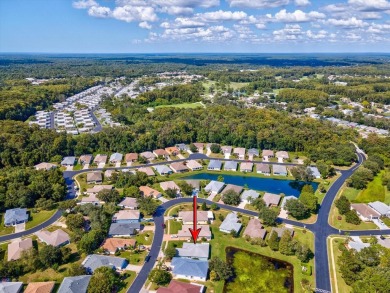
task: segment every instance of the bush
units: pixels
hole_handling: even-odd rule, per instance
[[[361,221],[355,210],[349,210],[345,215],[345,219],[347,223],[350,223],[355,225],[359,225],[361,222]]]

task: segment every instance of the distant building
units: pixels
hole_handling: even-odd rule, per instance
[[[43,163],[38,164],[34,166],[36,170],[45,170],[47,171],[52,169],[57,168],[57,165],[50,163],[43,162]]]

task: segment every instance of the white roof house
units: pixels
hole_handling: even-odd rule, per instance
[[[255,199],[259,197],[259,193],[257,191],[253,190],[245,190],[241,195],[241,201],[243,202],[247,202],[248,204],[249,200],[250,199]]]
[[[222,232],[229,233],[233,230],[237,232],[237,233],[241,230],[242,224],[238,222],[238,218],[236,213],[232,212],[233,213],[229,213],[221,224],[219,228],[220,231]]]
[[[370,207],[383,216],[390,217],[390,206],[389,206],[384,203],[379,201],[375,201],[368,204]]]
[[[214,194],[217,194],[221,192],[225,184],[224,183],[224,182],[215,181],[211,181],[204,189],[206,192]]]

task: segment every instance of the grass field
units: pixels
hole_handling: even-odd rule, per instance
[[[135,238],[137,242],[137,244],[144,245],[151,245],[152,241],[153,241],[154,233],[151,231],[145,231],[145,232],[138,234]],[[146,236],[149,235],[149,237]]]
[[[356,199],[359,194],[362,191],[360,190],[349,187],[344,187],[342,190],[342,195],[346,196],[351,202],[356,202]]]
[[[30,210],[30,216],[29,220],[26,224],[26,230],[34,227],[42,223],[50,218],[56,211],[56,210],[47,211],[41,210],[43,211],[38,211],[35,213]]]
[[[164,105],[157,106],[155,107],[156,109],[161,108],[166,108],[170,107],[179,108],[199,108],[204,107],[204,105],[198,102],[196,103],[184,103],[180,104]]]
[[[120,293],[126,293],[128,289],[133,282],[136,276],[136,273],[132,271],[126,271],[126,272],[129,276],[123,280],[126,285],[126,286],[122,288],[119,292]]]
[[[341,255],[341,251],[339,251],[338,246],[340,243],[344,242],[346,238],[344,237],[329,237],[327,241],[328,252],[328,256],[330,272],[330,276],[332,288],[332,292],[339,293],[347,293],[351,292],[351,287],[347,285],[341,276],[337,262],[338,257]],[[333,264],[331,250],[333,250],[334,264],[333,266]],[[336,273],[336,278],[335,275],[335,271]],[[337,285],[336,287],[336,283],[337,281]]]
[[[4,213],[0,213],[0,235],[5,235],[10,234],[14,232],[14,227],[5,227],[4,224]]]
[[[385,172],[382,172],[375,176],[373,181],[369,182],[366,189],[361,192],[356,198],[356,201],[362,203],[367,203],[375,201],[380,201],[384,202],[385,200],[385,188],[382,184],[382,174]]]
[[[126,258],[129,262],[129,264],[136,265],[142,265],[146,256],[148,253],[147,251],[143,250],[139,252],[139,253],[135,251],[125,250],[126,251],[121,251],[119,258],[120,257]]]
[[[173,220],[169,220],[169,234],[177,234],[179,230],[183,229],[182,228],[182,226],[181,222]]]

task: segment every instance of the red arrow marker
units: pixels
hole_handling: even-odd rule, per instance
[[[189,228],[189,230],[192,236],[194,244],[196,244],[197,239],[201,230],[201,228],[197,229],[197,195],[193,196],[193,229]]]

